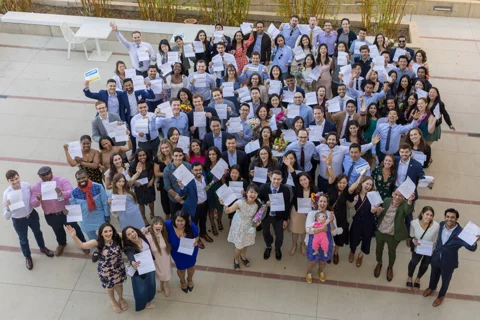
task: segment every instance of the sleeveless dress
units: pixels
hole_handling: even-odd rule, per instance
[[[237,201],[239,208],[235,213],[233,217],[232,222],[228,236],[228,241],[234,244],[236,249],[241,249],[245,247],[250,246],[255,244],[255,240],[256,232],[253,233],[249,233],[249,230],[252,225],[252,220],[258,209],[258,205],[256,203],[252,204],[247,204],[246,199],[242,199]]]
[[[103,288],[110,289],[117,285],[121,285],[125,282],[127,278],[126,274],[125,265],[123,261],[121,250],[119,246],[113,242],[105,245],[100,255],[99,261],[97,269],[100,279]]]
[[[86,171],[89,178],[91,180],[94,182],[101,184],[103,187],[103,176],[101,170],[97,168],[98,169],[94,169],[80,165],[79,167],[80,169],[84,169]],[[93,158],[92,161],[87,162],[86,160],[85,162],[89,163],[93,163]]]
[[[180,243],[180,238],[176,235],[175,230],[172,224],[171,220],[165,221],[165,226],[167,230],[168,234],[168,240],[171,245],[171,256],[175,263],[178,270],[185,270],[195,266],[198,253],[198,246],[195,247],[192,256],[178,252],[179,247]],[[186,223],[190,223],[193,231],[193,239],[199,236],[197,227],[194,223],[188,222]]]
[[[141,229],[145,227],[145,224],[141,215],[138,205],[134,201],[132,195],[126,193],[126,202],[125,211],[118,212],[118,217],[121,230],[128,226],[132,226],[138,229]],[[112,198],[113,193],[111,189],[108,193],[108,199]]]
[[[145,236],[149,242],[152,252],[155,258],[154,262],[156,267],[155,274],[156,278],[160,281],[170,281],[172,273],[171,258],[170,254],[167,254],[166,248],[167,246],[165,241],[161,235],[155,235],[151,233]],[[153,239],[155,236],[161,249],[161,253],[158,251]]]

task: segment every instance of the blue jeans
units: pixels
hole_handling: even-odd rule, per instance
[[[97,231],[95,230],[91,231],[86,231],[84,232],[87,236],[89,240],[96,240],[97,238]],[[93,252],[97,252],[97,248],[95,248],[97,247],[93,248]]]
[[[29,226],[33,233],[37,243],[40,249],[45,249],[45,244],[42,232],[40,228],[39,216],[35,208],[28,217],[19,219],[12,218],[13,225],[17,234],[19,238],[21,248],[23,255],[27,258],[31,257],[31,253],[29,245],[28,236],[28,230]]]

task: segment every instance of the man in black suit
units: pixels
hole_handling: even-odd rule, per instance
[[[437,287],[440,277],[442,278],[442,285],[438,294],[432,305],[435,307],[441,305],[445,297],[454,271],[458,266],[458,251],[463,247],[472,252],[477,250],[477,243],[480,239],[480,235],[476,235],[478,240],[472,245],[470,245],[458,237],[463,229],[457,222],[459,217],[459,213],[456,209],[450,208],[445,211],[445,221],[440,223],[440,229],[435,248],[432,255],[431,266],[431,273],[429,287],[424,291],[423,296],[426,297],[430,296]]]
[[[222,152],[222,157],[224,161],[228,163],[230,169],[234,165],[239,165],[241,168],[241,174],[243,179],[248,179],[249,170],[249,158],[245,152],[240,150],[236,150],[237,144],[236,137],[232,135],[226,138],[226,143],[227,151]]]
[[[222,152],[227,150],[226,144],[226,140],[232,136],[230,134],[221,130],[221,120],[217,117],[212,117],[210,120],[210,128],[211,132],[207,133],[204,137],[202,144],[203,150],[208,150],[210,147],[215,146]]]
[[[210,127],[210,122],[212,117],[218,117],[218,113],[214,108],[208,107],[203,107],[203,97],[198,94],[194,94],[192,98],[194,107],[195,108],[187,113],[190,131],[192,134],[193,138],[203,140],[206,133],[211,132]],[[206,127],[198,127],[194,126],[194,112],[205,112],[206,120]]]
[[[317,105],[313,108],[313,114],[315,121],[311,122],[309,127],[314,126],[318,126],[322,128],[322,138],[325,138],[328,133],[332,132],[336,132],[337,130],[335,123],[330,121],[326,120],[324,116],[324,112],[323,108]],[[316,146],[317,144],[318,146],[319,142],[314,142]]]
[[[260,188],[259,195],[260,200],[267,203],[268,208],[265,217],[261,223],[263,231],[263,235],[266,246],[264,254],[264,259],[269,259],[272,249],[273,237],[270,232],[270,225],[272,225],[275,233],[275,256],[277,260],[281,260],[282,256],[281,249],[283,242],[283,233],[288,224],[289,215],[291,206],[290,205],[290,191],[285,185],[281,184],[282,178],[282,172],[278,170],[273,170],[270,183],[263,184]],[[283,196],[285,211],[271,211],[270,208],[271,204],[269,194],[278,194],[280,192]]]
[[[256,23],[256,31],[252,31],[254,40],[251,44],[247,49],[247,56],[250,58],[253,52],[260,52],[260,63],[267,67],[269,65],[271,56],[271,39],[264,31],[264,24],[261,20]],[[245,35],[246,37],[250,35]]]

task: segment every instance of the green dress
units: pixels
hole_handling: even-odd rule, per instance
[[[368,128],[364,131],[364,137],[366,141],[366,143],[371,143],[372,141],[373,134],[376,129],[378,119],[375,120],[371,119],[370,120],[370,124]],[[372,156],[372,151],[370,150],[368,150],[365,154],[366,157],[368,157]]]
[[[388,197],[391,197],[393,188],[395,182],[391,174],[385,182],[383,175],[381,166],[377,166],[373,171],[372,175],[371,175],[374,180],[376,189],[379,193],[383,200],[384,199]]]
[[[209,188],[207,192],[208,206],[209,209],[215,209],[218,211],[222,211],[224,207],[220,204],[219,199],[216,193],[216,191],[222,186],[222,182],[223,181],[219,180],[215,182],[209,187]],[[216,179],[211,172],[211,168],[207,168],[209,169],[206,169],[207,174],[206,175],[207,185],[208,185],[215,179]]]

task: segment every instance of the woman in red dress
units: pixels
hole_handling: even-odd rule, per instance
[[[232,49],[229,53],[233,54],[236,60],[238,74],[242,74],[241,73],[245,65],[248,64],[248,59],[246,55],[247,49],[254,41],[253,35],[253,31],[248,39],[249,40],[244,40],[244,36],[241,31],[237,31],[234,36],[234,38],[232,41]]]

